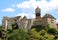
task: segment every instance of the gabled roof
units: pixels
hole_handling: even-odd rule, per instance
[[[26,21],[27,19],[27,17],[25,16],[20,20],[23,21],[23,20]]]
[[[3,20],[9,20],[9,17],[5,16],[4,15]]]
[[[57,19],[52,16],[53,15],[48,14],[46,14],[42,17],[45,18],[50,18]]]
[[[15,21],[19,19],[20,18],[22,17],[20,16],[15,17],[9,18],[12,20],[10,21]]]
[[[26,15],[25,17],[24,15],[23,19],[27,19]]]

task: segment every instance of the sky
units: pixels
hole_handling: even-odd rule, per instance
[[[58,22],[58,0],[0,0],[0,26],[2,24],[2,20],[4,16],[10,17],[21,16],[23,17],[24,15],[28,18],[35,18],[35,10],[37,6],[41,9],[41,16],[43,16],[47,13],[48,14],[50,14],[56,18],[56,22]]]

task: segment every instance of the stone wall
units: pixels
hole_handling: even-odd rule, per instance
[[[33,19],[28,19],[27,30],[30,30],[33,24]]]
[[[9,18],[7,17],[3,17],[2,24],[2,31],[1,29],[2,35],[2,40],[7,40],[7,32],[8,24]]]
[[[58,28],[56,27],[56,23],[55,19],[51,18],[44,18],[32,19],[28,19],[24,16],[23,18],[20,16],[16,17],[10,18],[7,17],[4,17],[2,23],[3,28],[2,26],[2,28],[6,29],[4,30],[8,29],[12,29],[12,22],[18,23],[17,24],[19,29],[27,29],[25,30],[31,29],[32,26],[34,26],[38,25],[47,26],[47,24],[49,24],[51,28]]]
[[[56,20],[52,18],[47,18],[47,22],[50,26],[50,28],[56,28],[57,30],[56,21]]]
[[[2,29],[7,30],[8,22],[9,18],[8,17],[4,17],[2,21]]]
[[[47,25],[47,19],[46,18],[42,18],[42,25],[46,27]]]
[[[38,19],[34,19],[33,24],[33,26],[38,25],[42,25],[42,18]]]

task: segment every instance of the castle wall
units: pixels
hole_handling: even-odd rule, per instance
[[[56,25],[56,20],[52,18],[47,18],[47,22],[50,26],[50,28],[57,28]]]
[[[29,28],[30,30],[33,24],[33,19],[28,19],[27,29],[29,30]]]
[[[5,29],[7,29],[7,26],[8,22],[9,21],[5,20]]]
[[[3,30],[7,30],[8,21],[8,17],[4,17],[2,21],[2,28]]]
[[[46,18],[42,18],[42,22],[41,22],[43,26],[45,26],[46,28],[47,24],[47,19]]]
[[[10,18],[7,24],[7,29],[12,29],[12,21],[11,23]]]
[[[18,26],[18,28],[20,28],[20,24],[21,24],[22,17],[21,17],[19,18],[18,18],[16,22]]]
[[[39,19],[35,19],[33,22],[33,26],[38,25],[42,25],[42,19],[41,18]]]
[[[47,26],[47,19],[45,18],[41,18],[39,19],[35,19],[34,23],[32,24],[35,25],[41,25],[45,27]]]
[[[2,25],[2,29],[6,30],[7,28],[7,20],[4,19]]]
[[[26,30],[31,29],[32,25],[33,26],[41,25],[46,27],[47,25],[48,24],[49,24],[51,28],[58,28],[56,27],[56,23],[55,19],[51,18],[44,18],[32,19],[27,19],[26,17],[22,18],[20,17],[16,17],[12,18],[4,17],[2,23],[2,25],[5,30],[8,29],[12,29],[12,22],[18,23],[17,24],[19,29],[25,29]]]
[[[51,18],[45,18],[33,19],[25,19],[27,18],[22,19],[21,17],[19,18],[9,18],[5,17],[4,19],[3,17],[2,25],[5,30],[8,29],[12,29],[12,22],[14,22],[18,24],[18,28],[21,29],[27,29],[25,30],[31,29],[32,26],[40,25],[47,26],[47,24],[49,24],[51,28],[58,28],[56,27],[56,23],[55,19]]]
[[[26,21],[20,21],[18,25],[19,27],[19,29],[25,29],[26,31],[27,28],[28,20],[24,20]]]

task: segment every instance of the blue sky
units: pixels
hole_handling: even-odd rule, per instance
[[[58,1],[58,0],[0,0],[0,24],[2,24],[3,15],[4,16],[12,17],[19,16],[21,15],[23,18],[24,15],[28,17],[29,18],[34,18],[35,16],[35,8],[38,6],[41,10],[41,16],[45,15],[47,13],[52,15],[56,18],[56,22],[58,22],[58,3],[57,5]]]

